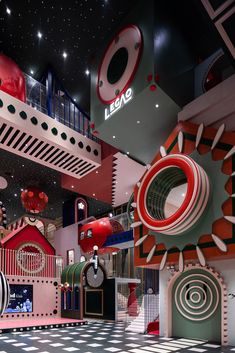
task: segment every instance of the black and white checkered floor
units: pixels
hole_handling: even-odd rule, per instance
[[[214,344],[197,340],[183,339],[164,338],[151,335],[142,335],[129,332],[125,332],[125,328],[124,323],[89,322],[88,325],[79,327],[55,328],[48,330],[36,330],[25,333],[19,332],[0,335],[0,353],[23,353],[27,352],[46,353],[74,352],[87,353],[115,352],[122,353],[149,353],[153,352],[160,353],[175,353],[179,352],[190,353],[221,353],[219,352],[227,353],[235,350],[233,347],[224,347]]]

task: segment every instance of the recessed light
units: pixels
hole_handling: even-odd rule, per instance
[[[155,104],[155,107],[158,108],[159,106],[159,104]]]
[[[64,51],[62,55],[64,59],[66,59],[68,55],[68,54]]]
[[[74,185],[72,185],[71,188],[74,188]]]
[[[95,193],[93,193],[93,196],[95,196]]]
[[[17,197],[18,196],[15,192],[14,196]]]
[[[96,171],[96,175],[97,174],[100,172]]]
[[[115,137],[117,136],[113,135],[113,139],[117,138]]]
[[[42,38],[42,34],[39,30],[37,33],[37,36],[40,40]]]
[[[137,124],[140,124],[140,122],[141,121],[137,120]]]
[[[91,72],[87,69],[86,68],[85,74],[88,76],[90,73]]]
[[[24,167],[24,164],[22,164],[22,167]]]

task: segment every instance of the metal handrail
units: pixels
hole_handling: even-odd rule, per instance
[[[52,93],[51,97],[52,109],[50,113],[48,112],[47,101],[47,91],[46,86],[36,80],[32,77],[26,74],[25,75],[27,103],[29,105],[63,124],[87,137],[92,140],[100,143],[100,141],[97,137],[93,135],[90,126],[90,121],[86,113],[82,111],[69,95],[65,92],[59,91]]]
[[[43,253],[34,253],[9,249],[0,249],[0,269],[5,275],[14,276],[40,277],[59,278],[61,275],[63,267],[63,261],[61,256],[48,255]]]

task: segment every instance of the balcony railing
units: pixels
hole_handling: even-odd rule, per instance
[[[86,113],[82,112],[76,104],[66,93],[59,90],[51,94],[50,99],[50,113],[48,110],[48,102],[47,91],[46,86],[37,81],[32,77],[26,74],[25,73],[26,88],[27,100],[27,104],[56,120],[63,124],[87,137],[92,140],[99,142],[99,139],[91,133],[89,118]]]
[[[41,253],[31,253],[27,252],[8,249],[0,249],[0,269],[5,275],[14,276],[40,277],[59,278],[61,275],[63,264],[62,258],[59,256],[48,255]]]

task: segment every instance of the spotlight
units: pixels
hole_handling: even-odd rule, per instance
[[[68,54],[64,51],[62,55],[64,59],[66,59],[68,55]]]
[[[90,73],[91,72],[87,69],[86,68],[85,74],[88,76]]]
[[[37,33],[37,36],[40,40],[42,38],[42,34],[39,30]]]
[[[11,15],[11,11],[7,6],[6,11],[6,13],[9,15]]]

